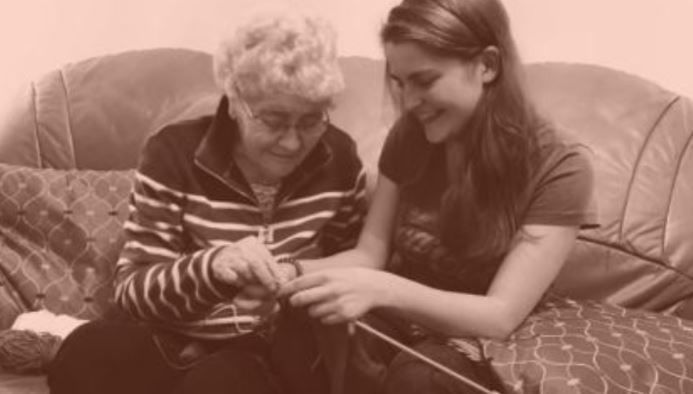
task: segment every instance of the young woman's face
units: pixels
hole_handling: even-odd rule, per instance
[[[482,95],[484,84],[489,77],[481,60],[462,61],[456,58],[438,56],[423,49],[418,44],[403,42],[405,43],[384,43],[384,50],[388,66],[388,73],[393,83],[395,95],[400,98],[404,110],[413,114],[422,124],[427,140],[432,143],[444,142],[456,133],[463,132]]]
[[[316,145],[326,130],[328,121],[326,110],[326,105],[312,102],[293,95],[278,94],[270,96],[246,101],[241,99],[235,109],[234,113],[239,121],[240,129],[240,141],[234,153],[235,158],[251,182],[278,182],[293,171],[308,155]]]

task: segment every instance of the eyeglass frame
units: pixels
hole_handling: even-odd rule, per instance
[[[236,98],[243,108],[244,111],[249,118],[265,127],[270,132],[274,135],[279,136],[283,135],[292,128],[296,129],[300,133],[310,136],[321,134],[326,131],[331,121],[328,110],[323,109],[321,112],[321,119],[314,124],[308,127],[300,126],[300,119],[296,122],[285,122],[279,127],[273,125],[269,122],[260,114],[255,114],[244,98],[243,98],[239,88],[235,85]]]

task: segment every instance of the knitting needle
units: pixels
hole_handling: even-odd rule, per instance
[[[407,346],[401,343],[364,322],[356,319],[350,326],[353,324],[363,330],[381,339],[402,351],[403,351],[413,356],[455,379],[472,387],[485,394],[501,394],[496,391],[490,390],[467,378],[445,366]],[[350,333],[354,332],[351,326],[349,329]]]

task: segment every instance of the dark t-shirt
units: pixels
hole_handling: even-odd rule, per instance
[[[498,257],[487,261],[464,261],[443,245],[440,236],[439,214],[441,198],[447,187],[447,172],[444,146],[440,144],[429,144],[417,122],[403,117],[389,133],[382,151],[379,163],[379,171],[399,186],[401,195],[393,239],[393,256],[389,268],[401,275],[436,288],[480,294],[486,292],[507,250]],[[596,225],[596,210],[592,199],[593,175],[586,151],[581,145],[559,142],[551,129],[542,131],[539,165],[529,181],[525,201],[520,202],[520,225],[533,224],[589,227]]]

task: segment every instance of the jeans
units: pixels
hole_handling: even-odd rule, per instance
[[[349,360],[346,374],[347,394],[418,394],[422,393],[439,394],[479,394],[479,390],[444,373],[415,357],[392,346],[366,332],[358,331],[351,339]],[[364,320],[373,327],[429,358],[447,367],[480,385],[500,393],[504,392],[502,384],[487,362],[472,360],[463,353],[446,343],[445,339],[426,334],[411,334],[400,319],[371,314]]]
[[[269,394],[327,393],[328,383],[321,364],[317,363],[317,352],[307,317],[292,311],[280,317],[271,342],[253,333],[223,342],[204,342],[200,347],[188,346],[191,342],[171,334],[161,334],[144,325],[133,322],[95,321],[79,327],[66,338],[48,370],[48,383],[52,394],[158,394],[217,394],[226,393]]]

